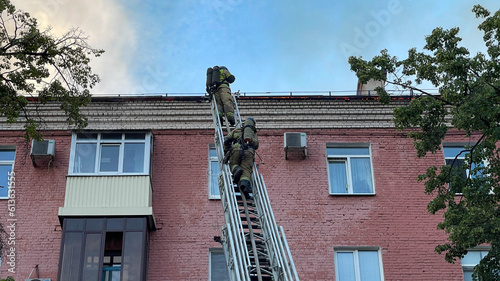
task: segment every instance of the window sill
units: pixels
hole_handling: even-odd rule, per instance
[[[150,176],[150,174],[146,173],[134,173],[126,174],[120,173],[122,174],[67,174],[66,177],[111,177],[109,176],[116,177],[120,177],[122,176],[126,177],[133,176]]]
[[[328,195],[333,196],[374,196],[377,194],[375,193],[331,193]]]

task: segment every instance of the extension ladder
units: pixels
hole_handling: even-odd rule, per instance
[[[299,280],[286,239],[283,228],[277,226],[270,203],[263,177],[259,172],[255,163],[253,167],[252,180],[252,196],[246,199],[233,182],[229,165],[223,164],[224,154],[223,148],[224,130],[230,131],[227,120],[225,120],[226,128],[221,124],[215,99],[212,97],[211,108],[215,130],[215,143],[220,171],[218,182],[225,221],[225,225],[222,228],[222,240],[230,281],[269,281],[295,281]],[[235,107],[235,117],[236,125],[243,126],[235,94],[232,94]]]

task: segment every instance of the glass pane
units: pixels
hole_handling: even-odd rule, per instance
[[[473,281],[472,277],[473,271],[474,270],[465,270],[464,268],[464,281]]]
[[[489,251],[480,251],[481,255],[481,260],[483,258],[487,255]]]
[[[467,152],[461,152],[466,149],[462,146],[458,146],[456,147],[443,147],[443,151],[445,156],[445,158],[450,158],[454,159],[457,155],[459,155],[458,158],[464,158]]]
[[[226,262],[225,257],[223,252],[212,252],[214,251],[210,252],[210,281],[224,281],[229,280],[229,277]]]
[[[66,231],[83,231],[84,227],[84,219],[65,219],[64,222],[66,227]]]
[[[214,161],[211,161],[210,164],[210,195],[220,195],[218,183],[218,179],[220,171],[218,162]]]
[[[461,175],[462,178],[467,178],[467,169],[463,169],[462,166],[464,164],[464,160],[462,159],[456,159],[458,160],[450,159],[446,159],[446,164],[452,166],[452,173],[454,176],[457,175]],[[451,177],[449,177],[449,182],[450,180],[449,186],[451,190],[452,190],[456,193],[461,193],[462,189],[451,185]]]
[[[327,154],[330,155],[369,155],[369,148],[367,147],[362,147],[360,148],[327,148]]]
[[[143,256],[144,252],[143,248],[144,240],[142,232],[125,232],[125,238],[123,251],[122,278],[123,281],[133,281],[142,280],[143,272]]]
[[[479,251],[469,251],[461,260],[462,266],[466,265],[473,266],[474,266],[480,262],[481,258],[481,252]]]
[[[353,189],[353,193],[373,193],[372,179],[370,159],[368,158],[351,158],[351,170]]]
[[[126,225],[126,229],[129,230],[141,230],[145,229],[145,220],[147,220],[143,217],[141,218],[127,218]]]
[[[446,159],[446,164],[452,166],[452,169],[462,169],[462,166],[464,163],[465,162],[464,159],[456,159],[458,160],[450,159]],[[462,172],[464,176],[465,178],[466,176],[466,172],[464,168]]]
[[[217,158],[217,153],[215,148],[211,149],[209,151],[209,157],[212,158]]]
[[[99,280],[100,275],[99,271],[100,263],[100,259],[102,239],[102,234],[87,234],[86,237],[85,252],[83,264],[83,272],[82,281],[92,281]]]
[[[120,281],[120,272],[121,274],[120,268],[121,270],[120,266],[117,266],[113,267],[104,267],[103,270],[103,281]]]
[[[77,139],[80,140],[97,140],[97,135],[99,134],[95,133],[78,133],[77,135]]]
[[[101,135],[101,139],[104,140],[121,140],[122,138],[122,133],[102,133]]]
[[[0,167],[0,197],[5,198],[6,198],[10,195],[8,193],[9,189],[9,178],[12,177],[8,174],[12,173],[12,164],[1,164]]]
[[[15,158],[15,150],[0,150],[0,161],[13,161]]]
[[[380,269],[378,255],[378,251],[358,251],[359,264],[360,272],[360,281],[377,281],[381,280],[380,277]]]
[[[345,160],[343,161],[339,160],[331,161],[333,160],[329,161],[330,193],[348,193],[347,185],[346,164]]]
[[[144,133],[126,133],[125,135],[125,139],[128,140],[144,140],[146,136],[146,134]]]
[[[119,152],[119,145],[102,145],[101,148],[100,170],[102,172],[117,172],[118,170]]]
[[[86,220],[86,231],[94,231],[99,232],[103,231],[104,218],[90,218]]]
[[[124,147],[124,154],[123,173],[140,173],[144,172],[144,157],[145,143],[126,143]]]
[[[355,277],[354,260],[354,256],[352,252],[338,252],[337,255],[337,266],[336,271],[337,269],[339,280],[337,281],[356,281]]]
[[[76,145],[75,152],[74,173],[95,173],[94,166],[95,166],[96,148],[97,145],[94,143],[78,143]]]
[[[106,230],[109,231],[123,231],[125,228],[125,219],[123,218],[108,218],[107,221],[107,226]]]
[[[60,280],[79,280],[79,274],[81,267],[81,257],[83,233],[66,233],[64,236],[63,254],[61,260],[61,275]]]

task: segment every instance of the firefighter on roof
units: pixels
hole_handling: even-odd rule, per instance
[[[207,79],[206,83],[207,91],[209,94],[214,96],[217,104],[218,112],[221,121],[224,113],[232,127],[235,123],[234,112],[234,107],[233,100],[231,94],[230,84],[235,81],[235,76],[231,74],[227,68],[223,66],[215,66],[212,68],[207,68]]]

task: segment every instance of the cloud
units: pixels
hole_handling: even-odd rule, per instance
[[[93,48],[104,49],[105,53],[101,57],[93,58],[90,64],[94,72],[101,76],[101,82],[93,89],[92,93],[129,93],[137,84],[130,70],[132,62],[136,49],[137,34],[133,23],[129,18],[125,10],[120,6],[118,1],[104,0],[95,0],[91,2],[84,0],[47,0],[43,1],[33,0],[11,0],[18,9],[28,12],[37,19],[41,29],[52,28],[51,32],[56,36],[60,36],[75,26],[79,28],[88,36],[88,42]]]

